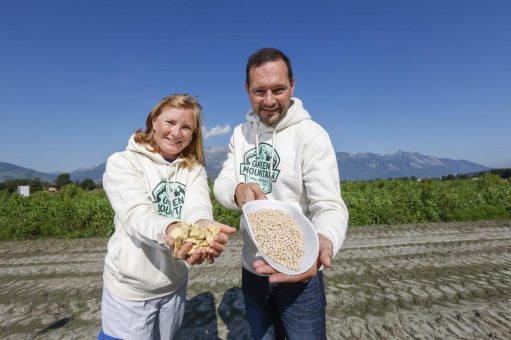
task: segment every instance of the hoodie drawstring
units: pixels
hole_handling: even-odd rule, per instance
[[[271,141],[272,149],[270,160],[270,182],[274,181],[273,180],[273,174],[274,166],[273,162],[274,150],[275,139],[276,133],[276,128],[273,129],[272,137]],[[260,122],[256,122],[256,159],[257,163],[259,160],[259,130]]]
[[[258,121],[256,124],[256,162],[260,161],[259,160],[259,127],[260,123]]]
[[[275,138],[276,134],[276,129],[273,130],[273,131],[271,143],[272,145],[272,149],[270,161],[270,184],[273,180],[273,172],[274,166],[273,162]]]
[[[169,206],[171,215],[172,215],[173,209],[173,200],[175,196],[176,183],[177,173],[179,168],[179,164],[176,164],[176,174],[175,174],[173,182],[172,181],[173,186],[173,190],[171,192],[170,187],[170,175],[169,168],[170,164],[166,163],[167,174],[166,179],[166,188],[167,198],[169,201]]]

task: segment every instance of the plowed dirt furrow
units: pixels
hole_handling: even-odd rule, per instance
[[[330,269],[325,270],[327,301],[327,330],[330,339],[511,339],[511,221],[482,221],[478,222],[363,227],[350,229],[345,243]],[[13,242],[0,242],[0,339],[95,339],[100,328],[100,304],[103,262],[106,251],[107,239],[80,239]],[[212,265],[201,265],[192,268],[189,280],[188,303],[184,322],[176,339],[250,339],[240,287],[241,237],[235,236],[230,242],[225,253]]]

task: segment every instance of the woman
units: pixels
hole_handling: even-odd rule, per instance
[[[188,270],[191,265],[199,264],[206,260],[210,263],[222,252],[230,234],[234,233],[235,229],[212,220],[212,209],[204,164],[200,114],[202,109],[196,99],[186,94],[175,94],[162,99],[147,116],[145,131],[138,130],[130,139],[125,151],[116,153],[109,157],[103,179],[103,185],[115,213],[114,221],[115,231],[108,244],[103,277],[104,284],[102,300],[102,330],[99,335],[99,339],[121,338],[126,339],[171,339],[181,324],[185,307]],[[175,240],[169,234],[179,221],[206,227],[216,224],[221,230],[207,249],[197,249],[191,253],[192,244],[187,242],[174,253]]]

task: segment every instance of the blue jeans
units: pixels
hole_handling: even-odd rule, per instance
[[[322,271],[318,272],[318,275],[307,282],[270,284],[267,277],[256,275],[242,268],[242,290],[244,298],[247,318],[254,339],[305,339],[326,339],[326,320],[325,313],[326,301]]]

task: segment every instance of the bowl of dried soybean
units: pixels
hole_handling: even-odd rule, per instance
[[[297,275],[306,271],[316,262],[319,250],[318,236],[313,225],[302,212],[298,205],[282,201],[272,200],[256,200],[247,203],[242,207],[244,223],[247,227],[251,238],[264,259],[272,267],[282,273],[289,275]]]

